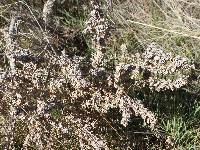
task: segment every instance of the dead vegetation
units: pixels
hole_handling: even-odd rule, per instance
[[[198,98],[197,94],[191,93],[185,90],[190,88],[192,84],[197,82],[195,71],[197,71],[195,61],[187,56],[166,51],[161,47],[154,43],[143,43],[145,46],[138,46],[138,41],[133,36],[134,44],[132,41],[126,42],[127,39],[119,38],[115,42],[117,36],[123,36],[119,29],[122,25],[118,16],[113,20],[113,14],[108,12],[106,4],[95,0],[86,3],[81,1],[60,2],[53,0],[48,0],[44,2],[36,1],[32,3],[24,1],[2,1],[0,8],[1,31],[0,56],[0,143],[1,149],[123,149],[178,149],[178,143],[176,138],[162,129],[160,116],[156,114],[156,110],[155,106],[160,102],[153,103],[147,102],[144,97],[151,99],[151,95],[155,95],[171,96],[183,92]],[[119,4],[109,2],[109,8],[113,7],[113,11],[119,7],[123,7],[128,1]],[[141,47],[135,52],[130,52],[131,48],[135,49]],[[67,11],[60,11],[59,8],[64,9],[65,6]],[[161,115],[167,115],[170,109],[165,112]],[[82,17],[84,11],[86,16]],[[118,11],[123,14],[123,10]],[[165,108],[169,105],[164,104]]]

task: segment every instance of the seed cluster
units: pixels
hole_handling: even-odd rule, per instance
[[[117,70],[116,78],[119,78],[121,76],[122,80],[117,80],[117,82],[127,81],[126,87],[127,86],[134,86],[140,88],[144,87],[148,87],[153,90],[160,91],[170,90],[172,91],[180,88],[186,86],[189,82],[189,78],[193,69],[195,69],[194,64],[192,64],[188,58],[177,55],[172,55],[172,53],[167,53],[160,47],[154,43],[151,43],[147,48],[145,52],[141,54],[138,53],[134,55],[131,59],[132,63],[128,64],[126,64],[122,63],[118,65],[116,70]]]

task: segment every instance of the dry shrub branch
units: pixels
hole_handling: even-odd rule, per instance
[[[1,67],[0,82],[0,120],[0,145],[5,149],[12,149],[17,146],[21,146],[24,149],[29,149],[33,147],[37,149],[70,149],[75,147],[83,149],[110,149],[112,145],[108,139],[108,133],[119,132],[116,130],[108,132],[110,126],[104,121],[104,117],[112,108],[118,108],[121,115],[119,126],[126,129],[132,116],[137,116],[141,117],[150,130],[157,139],[164,142],[166,147],[171,148],[174,144],[170,137],[160,132],[158,119],[152,111],[143,104],[142,100],[128,94],[131,91],[147,88],[153,91],[173,91],[189,85],[190,76],[194,66],[187,57],[178,56],[174,56],[170,53],[167,53],[161,48],[155,44],[149,45],[144,53],[126,56],[122,55],[121,60],[126,59],[128,63],[119,63],[114,65],[111,71],[106,69],[105,64],[107,61],[107,52],[106,43],[108,38],[111,34],[108,20],[98,1],[91,0],[91,11],[90,16],[86,22],[86,26],[83,33],[90,36],[92,43],[92,47],[95,51],[90,58],[78,54],[68,55],[68,51],[64,49],[59,52],[52,48],[51,38],[52,34],[50,31],[40,41],[36,38],[29,43],[31,46],[26,46],[19,42],[24,38],[18,31],[20,29],[28,34],[34,34],[32,31],[36,29],[40,30],[42,24],[50,28],[48,23],[53,10],[54,1],[48,0],[45,4],[43,10],[43,21],[40,21],[41,26],[33,24],[26,20],[28,15],[23,17],[25,26],[29,26],[30,29],[25,31],[22,24],[18,23],[18,17],[13,17],[10,22],[10,27],[1,30],[2,35],[1,46],[5,55],[4,59],[0,60],[5,65]],[[37,43],[40,43],[40,49],[32,49]],[[126,44],[121,47],[126,55]],[[122,148],[123,140],[118,146]],[[116,128],[113,124],[111,128]],[[129,146],[127,143],[124,148]]]

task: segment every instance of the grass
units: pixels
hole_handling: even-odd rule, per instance
[[[190,126],[191,122],[190,121],[192,120],[186,121],[181,116],[179,117],[174,117],[170,120],[165,121],[163,124],[163,130],[170,135],[174,140],[175,138],[175,143],[178,147],[180,149],[190,149],[190,150],[194,149],[198,149],[200,148],[199,141],[199,129],[195,129],[195,128]]]
[[[87,17],[87,13],[86,12],[82,10],[77,9],[72,11],[63,10],[59,10],[59,12],[60,12],[62,16],[54,18],[60,20],[62,21],[62,22],[65,26],[77,29],[83,29],[85,21]]]
[[[199,51],[198,53],[199,45],[199,38],[198,18],[193,17],[197,12],[191,13],[184,9],[184,5],[191,7],[190,5],[179,0],[175,1],[172,0],[162,1],[159,2],[155,0],[146,1],[148,0],[138,0],[133,2],[125,1],[122,3],[116,3],[113,12],[111,12],[112,20],[114,20],[119,27],[121,27],[122,32],[132,32],[137,34],[138,40],[142,42],[144,45],[151,42],[156,42],[163,46],[167,50],[172,51],[178,54],[182,54],[186,55],[191,58],[198,60],[199,56]],[[194,8],[198,9],[199,5],[195,5]],[[189,53],[185,53],[186,50]]]

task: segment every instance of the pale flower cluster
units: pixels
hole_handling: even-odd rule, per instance
[[[53,8],[55,4],[56,0],[47,0],[47,1],[44,6],[43,8],[43,12],[42,16],[43,14],[43,19],[46,24],[49,24],[50,23],[50,19],[53,19],[49,16],[51,16],[53,12]]]
[[[90,13],[90,17],[86,22],[86,27],[83,32],[91,36],[92,44],[93,48],[95,49],[95,53],[93,54],[92,61],[92,66],[95,67],[102,66],[104,62],[105,56],[106,58],[105,54],[106,40],[109,36],[109,32],[110,32],[108,23],[100,6],[97,1],[95,1],[91,0],[90,2],[92,7],[92,11]]]
[[[95,149],[99,150],[102,149],[109,150],[108,145],[107,147],[107,142],[99,135],[100,136],[93,134],[94,133],[90,130],[95,128],[96,121],[95,121],[88,117],[84,118],[84,121],[82,118],[78,118],[74,116],[70,115],[65,117],[68,121],[69,120],[76,125],[77,129],[77,131],[76,132],[79,138],[79,141],[80,147],[82,150],[89,149]],[[88,143],[85,143],[86,142]]]
[[[194,65],[188,58],[177,55],[173,55],[171,52],[167,53],[160,47],[156,44],[152,42],[147,48],[145,52],[141,54],[138,53],[134,55],[134,56],[130,58],[132,62],[133,63],[127,64],[122,63],[117,66],[116,73],[115,75],[118,80],[121,75],[123,81],[127,80],[130,87],[131,86],[139,87],[144,87],[148,86],[151,89],[153,89],[157,91],[173,90],[178,89],[185,86],[189,83],[189,78],[193,69],[195,69]],[[116,82],[120,82],[119,80]],[[124,45],[122,51],[125,51],[123,50]]]

